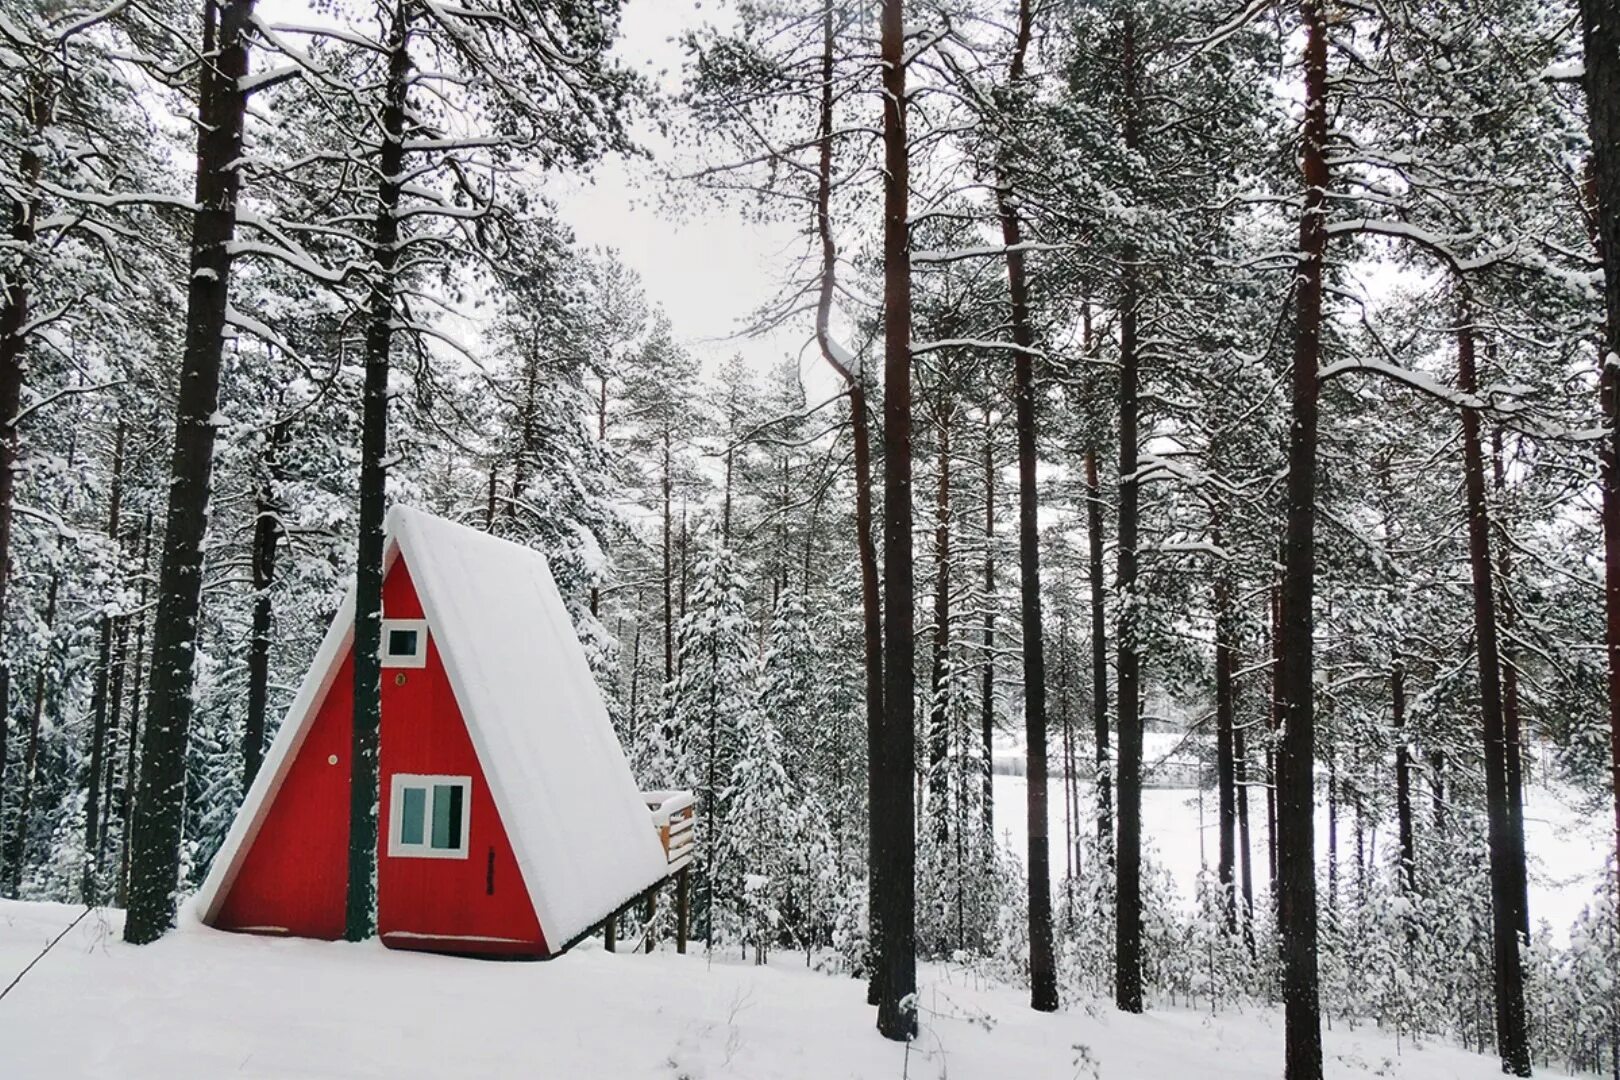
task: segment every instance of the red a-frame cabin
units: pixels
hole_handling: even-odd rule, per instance
[[[691,825],[690,796],[656,792],[654,809],[638,791],[563,602],[541,553],[420,512],[397,508],[388,517],[385,565],[377,892],[379,936],[391,948],[538,958],[554,955],[687,863]],[[354,599],[352,591],[330,629],[200,892],[198,911],[204,923],[224,930],[330,939],[342,937],[346,888]]]

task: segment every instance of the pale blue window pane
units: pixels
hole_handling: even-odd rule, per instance
[[[409,845],[422,845],[424,836],[424,825],[427,791],[418,787],[404,787],[402,792],[401,832],[400,842]]]

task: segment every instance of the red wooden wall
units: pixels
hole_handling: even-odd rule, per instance
[[[447,677],[432,629],[426,667],[383,669],[378,871],[379,935],[391,947],[496,955],[545,955],[549,950]],[[217,927],[330,939],[342,937],[346,877],[352,660],[346,657],[213,922]],[[467,859],[391,857],[387,854],[392,776],[399,772],[472,777]],[[423,618],[422,608],[403,559],[398,559],[384,584],[384,612],[388,618]]]
[[[461,952],[543,954],[546,946],[525,885],[472,745],[431,630],[426,668],[383,670],[379,886],[379,932],[389,946]],[[468,859],[391,858],[386,855],[392,776],[397,773],[472,776]],[[388,618],[423,618],[423,612],[407,570],[400,559],[384,585],[384,611]],[[499,941],[437,941],[389,936],[400,932],[439,935],[464,939],[495,938]]]
[[[240,929],[326,939],[342,937],[347,874],[348,766],[352,730],[351,715],[352,659],[346,655],[325,702],[321,706],[213,921],[221,929]]]

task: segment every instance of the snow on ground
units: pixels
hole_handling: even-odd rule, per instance
[[[1556,941],[1566,941],[1569,928],[1602,881],[1607,856],[1612,847],[1612,819],[1603,814],[1583,814],[1572,805],[1568,794],[1534,783],[1527,788],[1525,812],[1526,844],[1531,869],[1530,908],[1533,925],[1548,921]],[[1218,855],[1217,808],[1214,790],[1199,791],[1195,789],[1150,788],[1143,791],[1144,833],[1157,862],[1169,871],[1184,901],[1191,905],[1199,869],[1207,864],[1212,872]],[[1022,857],[1027,816],[1027,785],[1023,776],[994,776],[995,830],[1015,856]],[[1064,791],[1062,779],[1052,779],[1049,788],[1049,827],[1055,884],[1064,873]],[[1250,810],[1255,859],[1254,880],[1257,897],[1267,892],[1265,800],[1262,791],[1251,794]],[[1339,852],[1342,882],[1353,881],[1355,852],[1352,818],[1347,812],[1340,819]],[[1325,804],[1318,804],[1316,827],[1319,860],[1325,865],[1329,818]],[[1094,813],[1090,785],[1082,784],[1082,831],[1094,832]],[[1392,827],[1383,827],[1372,839],[1380,862],[1396,839]]]
[[[82,921],[0,1002],[0,1076],[19,1079],[101,1077],[141,1080],[220,1077],[525,1077],[552,1080],[916,1078],[1223,1080],[1281,1075],[1281,1017],[1271,1009],[1221,1015],[1166,1009],[1131,1018],[1095,1002],[1047,1016],[1030,1011],[1023,992],[983,981],[961,968],[925,964],[921,974],[922,1032],[909,1048],[879,1038],[860,982],[806,970],[802,956],[781,953],[766,968],[701,956],[608,954],[592,942],[547,963],[496,962],[391,952],[374,942],[359,945],[247,937],[189,925],[153,946],[131,947],[119,941],[120,912],[96,911]],[[1413,1080],[1483,1080],[1500,1075],[1496,1061],[1437,1044],[1418,1049],[1381,1031],[1336,1027],[1325,1035],[1330,1077],[1382,1076]],[[0,901],[0,985],[9,980],[82,910],[67,906]]]

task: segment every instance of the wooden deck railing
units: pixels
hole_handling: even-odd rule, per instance
[[[695,830],[696,806],[694,794],[688,791],[650,791],[642,793],[667,856],[669,867],[669,874],[673,875],[691,863],[695,849]]]

